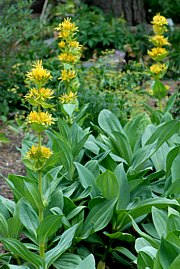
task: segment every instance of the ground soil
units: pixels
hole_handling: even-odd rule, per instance
[[[12,198],[12,194],[10,190],[10,189],[6,183],[4,178],[8,177],[8,174],[16,174],[20,175],[24,174],[24,166],[21,160],[21,154],[19,150],[18,151],[18,147],[21,147],[21,143],[23,135],[22,133],[12,131],[9,127],[5,126],[1,126],[0,128],[0,132],[5,134],[5,136],[9,139],[9,143],[1,143],[0,141],[0,195],[1,195],[7,198]]]

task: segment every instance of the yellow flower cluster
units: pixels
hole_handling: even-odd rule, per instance
[[[46,112],[39,111],[41,112],[31,111],[27,118],[28,119],[28,123],[33,124],[31,123],[35,123],[43,126],[52,126],[50,125],[54,124],[54,119],[51,117],[53,116],[46,111]]]
[[[150,50],[148,50],[148,54],[153,60],[157,62],[157,63],[152,65],[150,68],[151,73],[156,79],[161,78],[162,78],[166,71],[167,71],[167,67],[168,65],[164,63],[160,64],[159,62],[164,60],[168,54],[168,50],[163,46],[167,46],[171,44],[168,42],[168,38],[164,37],[163,33],[167,30],[166,25],[168,25],[167,19],[163,16],[161,16],[158,12],[158,14],[154,16],[152,21],[151,23],[153,24],[153,28],[155,35],[151,37],[150,38],[151,43],[152,42],[155,47]]]
[[[167,20],[164,16],[161,16],[158,12],[158,14],[154,16],[152,22],[151,22],[153,26],[153,30],[155,34],[154,36],[150,37],[150,41],[152,42],[155,47],[154,47],[150,50],[148,50],[148,54],[156,63],[152,64],[150,67],[150,73],[153,79],[152,84],[151,82],[152,87],[152,91],[155,98],[159,99],[159,108],[162,112],[162,99],[166,96],[167,92],[167,87],[166,89],[165,85],[159,80],[162,79],[166,72],[168,67],[168,63],[166,62],[165,64],[165,59],[168,54],[168,50],[163,46],[169,46],[168,38],[165,37],[164,34],[167,30],[168,21]]]
[[[57,28],[55,28],[59,33],[59,37],[61,38],[65,38],[65,39],[72,35],[74,35],[78,28],[74,25],[76,24],[71,22],[71,18],[66,18],[68,19],[64,19],[64,20],[62,23],[61,22]]]
[[[58,35],[61,39],[62,40],[58,44],[61,50],[61,52],[59,56],[58,57],[61,62],[63,66],[62,74],[60,78],[59,79],[65,82],[68,82],[69,84],[66,83],[66,89],[69,93],[71,90],[75,91],[78,89],[74,89],[77,87],[77,79],[75,69],[75,65],[81,57],[81,53],[82,47],[76,39],[75,36],[78,29],[75,24],[71,22],[71,18],[67,18],[61,23],[59,25],[56,29],[59,33],[59,35]]]
[[[38,146],[32,145],[31,149],[27,152],[26,157],[26,158],[34,160],[38,161],[37,160],[43,161],[44,159],[48,159],[53,153],[50,149],[44,146]]]
[[[162,34],[167,31],[166,25],[168,25],[168,23],[167,19],[163,16],[162,17],[159,13],[153,17],[153,21],[151,22],[153,25],[153,32],[154,30],[155,34],[159,35],[163,35]]]
[[[154,45],[158,47],[162,47],[168,45],[170,45],[170,43],[169,43],[167,38],[166,38],[162,35],[156,35],[152,37],[151,36],[150,40]]]
[[[166,72],[167,68],[166,64],[162,63],[155,63],[157,64],[152,64],[154,65],[150,66],[150,71],[155,74],[158,75],[163,73]]]
[[[164,48],[160,47],[156,47],[154,48],[153,48],[149,51],[148,49],[148,54],[152,59],[156,61],[160,61],[165,58],[168,54],[168,51]]]
[[[27,77],[30,81],[35,82],[33,83],[40,85],[38,84],[44,85],[48,80],[52,78],[52,75],[51,77],[50,72],[43,68],[42,64],[42,60],[40,60],[36,61],[33,65],[33,67],[31,71],[27,73]]]
[[[55,96],[53,96],[54,92],[53,90],[46,88],[39,88],[41,89],[32,88],[25,96],[24,98],[27,100],[29,99],[29,100],[33,99],[37,104],[37,105],[42,103],[40,102],[44,102],[47,99],[51,99]]]
[[[26,157],[32,161],[33,165],[33,169],[41,170],[44,166],[47,159],[52,155],[52,151],[48,148],[41,146],[41,139],[42,141],[41,133],[48,127],[54,124],[54,120],[51,114],[50,115],[47,111],[43,111],[42,108],[48,108],[54,106],[48,103],[47,101],[53,98],[54,91],[48,88],[43,87],[48,81],[48,80],[52,78],[50,72],[43,68],[42,61],[43,60],[39,60],[32,65],[32,70],[27,73],[27,78],[36,85],[32,88],[31,88],[24,98],[29,102],[32,106],[37,107],[37,111],[31,111],[27,117],[27,121],[31,126],[31,127],[38,135],[38,146],[33,145],[29,151],[27,152]]]
[[[62,69],[61,77],[59,79],[66,81],[70,81],[71,79],[76,77],[76,73],[75,70],[69,70],[71,69],[68,70],[64,69],[63,71]]]
[[[76,103],[77,99],[77,93],[74,93],[70,91],[70,93],[68,94],[64,94],[60,97],[59,98],[61,102],[61,103],[65,104],[70,103],[71,104]]]

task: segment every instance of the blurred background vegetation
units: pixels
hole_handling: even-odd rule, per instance
[[[49,86],[55,90],[57,95],[61,94],[57,79],[60,75],[61,66],[57,56],[59,52],[57,34],[54,28],[66,17],[71,17],[79,29],[77,40],[83,45],[82,57],[79,67],[79,76],[81,83],[79,94],[80,107],[89,102],[88,113],[88,121],[96,122],[97,116],[101,109],[106,108],[110,109],[123,121],[142,111],[144,102],[149,102],[148,83],[149,78],[146,69],[150,62],[146,52],[151,46],[147,36],[151,34],[150,20],[158,12],[170,19],[170,26],[167,34],[171,44],[169,57],[170,65],[165,80],[173,80],[173,91],[178,91],[178,80],[180,72],[180,56],[179,52],[180,42],[180,12],[180,1],[176,0],[129,0],[125,1],[115,0],[102,0],[98,1],[88,0],[51,0],[47,1],[37,0],[0,0],[0,105],[0,117],[2,121],[28,110],[27,104],[22,101],[22,97],[27,91],[25,76],[26,72],[31,68],[32,63],[37,59],[43,59],[44,66],[51,71],[53,78]],[[178,116],[179,96],[174,107],[174,115]]]

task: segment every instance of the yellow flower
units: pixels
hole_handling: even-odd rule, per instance
[[[64,21],[62,23],[61,22],[57,28],[54,28],[59,31],[63,30],[68,31],[73,31],[71,32],[77,31],[78,28],[74,25],[76,24],[71,22],[71,18],[66,18],[68,19],[64,19]]]
[[[71,41],[69,41],[68,45],[71,47],[77,48],[81,48],[82,47],[78,44],[80,43],[74,40]]]
[[[163,59],[167,56],[168,52],[165,48],[158,47],[156,48],[152,48],[150,52],[148,49],[148,55],[153,59],[159,61]]]
[[[52,78],[52,75],[51,77],[50,72],[43,68],[42,64],[42,60],[39,60],[34,63],[36,64],[33,64],[33,67],[31,71],[27,73],[27,78],[32,81],[38,84],[42,84],[41,85],[46,83],[47,81],[48,80]]]
[[[150,66],[150,71],[155,74],[158,75],[166,71],[167,70],[167,66],[163,63],[162,64],[160,63],[155,63],[157,64],[152,64],[154,65]]]
[[[47,112],[41,112],[31,111],[28,117],[27,116],[28,122],[29,123],[31,124],[34,123],[45,126],[47,125],[51,126],[51,124],[54,124],[54,118],[53,120],[52,115]]]
[[[64,48],[66,44],[64,41],[59,42],[58,44],[60,48]]]
[[[38,160],[42,161],[42,159],[48,159],[53,153],[50,149],[44,146],[36,146],[34,144],[28,152],[27,151],[26,158],[34,160],[35,160],[39,161]]]
[[[40,101],[44,101],[44,100],[53,98],[54,91],[48,88],[40,88],[39,90],[35,88],[32,88],[25,96],[24,98],[27,99],[33,99],[37,101],[39,100]]]
[[[70,53],[63,53],[58,56],[58,57],[60,61],[70,63],[75,63],[78,59],[78,57]]]
[[[71,103],[76,103],[77,99],[77,93],[74,93],[70,91],[70,93],[68,94],[64,94],[60,97],[59,98],[61,102],[61,103],[65,104],[69,103],[73,104]]]
[[[168,25],[168,23],[167,19],[163,16],[159,15],[161,14],[160,13],[156,14],[153,18],[153,21],[151,22],[154,26],[155,25],[159,26]]]
[[[63,80],[64,81],[69,81],[75,77],[76,75],[75,71],[73,70],[69,70],[64,69],[64,71],[63,69],[61,75],[62,75],[59,79]]]
[[[156,35],[152,37],[151,36],[150,40],[155,46],[160,47],[167,45],[170,45],[170,43],[169,43],[167,38],[166,38],[162,35]]]

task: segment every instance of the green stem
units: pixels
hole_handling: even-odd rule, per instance
[[[21,263],[20,259],[18,255],[14,255],[14,257],[16,260],[18,265],[21,265]]]
[[[41,257],[44,257],[45,250],[45,246],[43,242],[42,244],[39,245],[39,253]]]
[[[160,98],[159,103],[159,110],[162,111],[163,110],[162,107],[162,100]]]

